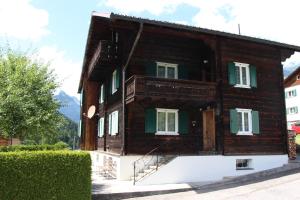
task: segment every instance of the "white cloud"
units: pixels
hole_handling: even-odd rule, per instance
[[[48,12],[45,10],[36,8],[30,4],[30,0],[1,0],[0,5],[0,36],[13,37],[19,39],[24,39],[37,40],[46,35],[49,34],[49,30],[47,29],[48,23]]]
[[[72,96],[76,96],[78,97],[77,93],[79,82],[81,70],[81,63],[70,59],[66,58],[65,52],[58,50],[58,48],[54,46],[45,46],[41,48],[40,48],[38,52],[38,57],[40,58],[45,62],[50,62],[50,68],[53,69],[58,76],[58,80],[61,84],[60,88],[68,94]]]

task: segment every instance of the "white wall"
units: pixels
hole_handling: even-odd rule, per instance
[[[133,169],[133,165],[134,161],[135,161],[142,157],[141,155],[125,156],[114,155],[112,154],[101,152],[95,151],[91,151],[90,153],[92,161],[92,171],[99,171],[100,167],[104,166],[103,165],[104,157],[107,157],[105,158],[111,157],[114,163],[115,161],[116,163],[116,175],[118,180],[130,180],[130,179],[133,175],[134,171]],[[147,158],[149,157],[145,157],[145,160],[149,159]],[[150,162],[154,162],[156,160],[154,160]]]
[[[291,87],[285,88],[285,92],[290,91],[296,89],[296,97],[292,97],[288,98],[285,99],[286,104],[286,108],[294,107],[297,106],[298,108],[298,113],[296,114],[287,114],[287,121],[289,126],[290,122],[299,121],[300,121],[300,85],[296,85]]]
[[[170,183],[204,182],[220,180],[224,177],[229,176],[235,176],[242,175],[272,168],[279,167],[288,162],[288,158],[287,155],[274,155],[252,156],[227,156],[218,155],[214,156],[181,156],[176,158],[166,165],[162,167],[155,173],[136,183],[139,185],[161,184]],[[252,164],[253,170],[236,170],[236,159],[252,159]]]

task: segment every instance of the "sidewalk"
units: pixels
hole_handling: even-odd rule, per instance
[[[181,192],[193,190],[194,187],[199,187],[213,182],[203,182],[191,183],[175,184],[153,185],[145,185],[141,186],[137,185],[133,185],[133,181],[120,181],[113,179],[109,180],[102,177],[95,173],[93,173],[92,178],[92,189],[93,199],[121,199],[126,196],[127,197],[132,197],[149,195],[158,194],[166,194],[172,192]]]

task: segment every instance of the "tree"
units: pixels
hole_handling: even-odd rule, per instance
[[[59,128],[63,122],[62,116],[58,113],[59,103],[53,97],[54,92],[58,86],[53,71],[50,71],[48,65],[33,58],[33,56],[28,53],[20,52],[7,48],[0,50],[0,133],[2,136],[10,138],[16,137],[33,140],[37,143],[56,143],[59,132]]]
[[[60,128],[60,132],[59,137],[60,140],[66,143],[73,149],[74,149],[79,146],[78,126],[77,123],[76,123],[68,118],[62,114],[61,114],[65,119],[63,124]]]

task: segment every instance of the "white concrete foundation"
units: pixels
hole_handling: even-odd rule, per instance
[[[279,167],[288,163],[288,155],[253,155],[233,156],[211,155],[209,156],[179,156],[160,168],[154,173],[137,182],[138,185],[144,185],[174,183],[202,182],[215,181],[220,180],[224,177],[243,175],[269,169]],[[109,158],[113,160],[117,179],[120,180],[129,180],[133,175],[133,162],[142,156],[120,156],[108,154],[101,152],[93,151],[91,154],[93,164],[92,169],[96,170],[103,166],[103,160]],[[251,159],[251,169],[236,170],[236,159]]]

